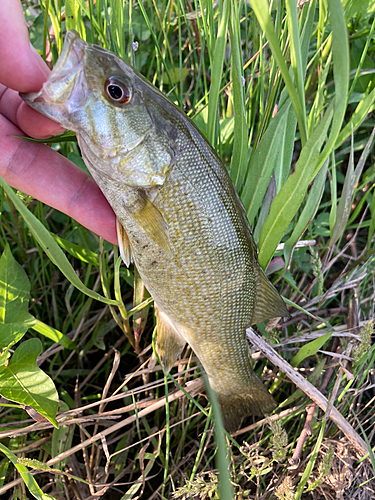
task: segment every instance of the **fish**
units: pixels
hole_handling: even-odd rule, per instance
[[[83,41],[75,30],[71,30],[66,35],[61,53],[51,73],[39,92],[20,95],[31,107],[75,133],[85,164],[116,214],[118,239],[121,256],[127,266],[134,262],[145,285],[154,300],[157,330],[156,351],[165,372],[169,372],[187,344],[196,354],[219,401],[225,427],[229,431],[236,430],[245,416],[270,414],[277,406],[274,399],[251,368],[246,330],[250,325],[275,317],[288,317],[289,313],[283,300],[258,264],[256,247],[244,208],[226,169],[214,150],[193,122],[172,102],[138,72],[112,52]]]

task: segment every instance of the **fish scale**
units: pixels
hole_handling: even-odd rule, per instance
[[[118,234],[121,253],[126,264],[133,259],[144,282],[154,300],[157,323],[157,351],[166,373],[170,370],[187,342],[197,355],[219,400],[226,428],[234,430],[245,415],[270,413],[276,406],[273,398],[251,369],[245,329],[252,324],[277,316],[289,316],[284,303],[257,263],[257,252],[243,206],[224,166],[204,137],[187,116],[138,73],[115,55],[101,48],[83,42],[75,31],[70,31],[67,35],[58,63],[40,92],[21,96],[30,106],[76,132],[84,161],[115,212],[118,220]]]

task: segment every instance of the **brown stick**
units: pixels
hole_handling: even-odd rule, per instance
[[[325,412],[327,409],[328,403],[327,398],[322,395],[320,391],[309,382],[288,363],[262,338],[251,328],[248,328],[246,332],[247,336],[251,343],[261,350],[266,357],[275,365],[298,387]],[[365,442],[341,414],[334,406],[329,417],[345,435],[355,447],[363,456],[369,453]]]

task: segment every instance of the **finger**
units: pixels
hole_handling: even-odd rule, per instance
[[[21,131],[14,126],[4,117],[0,115],[0,175],[12,186],[36,198],[50,206],[65,213],[75,219],[81,224],[112,243],[117,244],[115,214],[102,193],[92,178],[64,157],[43,144],[32,143],[8,136],[11,135],[21,135]]]
[[[23,135],[28,135],[35,138],[42,139],[61,134],[64,130],[60,125],[39,113],[31,108],[25,103],[21,99],[16,91],[6,88],[0,84],[0,114],[4,116],[23,131]]]
[[[0,5],[0,82],[6,86],[21,92],[31,92],[38,91],[49,74],[49,69],[42,59],[31,46],[29,40],[28,32],[24,17],[21,3],[17,0],[1,0]]]

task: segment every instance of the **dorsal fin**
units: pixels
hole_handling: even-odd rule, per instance
[[[251,324],[257,323],[276,317],[289,317],[290,315],[282,298],[272,284],[265,275],[262,269],[257,264],[255,271],[257,276],[256,299],[255,307],[252,318]]]

